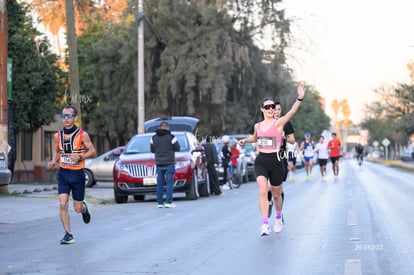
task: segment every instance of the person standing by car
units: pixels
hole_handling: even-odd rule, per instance
[[[337,136],[335,132],[334,132],[331,134],[332,138],[328,143],[328,147],[332,164],[333,172],[335,177],[338,177],[339,173],[339,166],[340,150],[341,144],[340,140],[337,139]]]
[[[167,208],[173,208],[177,206],[173,202],[173,189],[175,169],[175,152],[180,150],[180,146],[177,139],[170,131],[168,122],[164,121],[160,123],[159,129],[156,130],[156,134],[151,138],[150,145],[151,152],[155,154],[155,158],[157,177],[157,207],[160,208],[166,207]],[[166,186],[166,198],[164,203],[164,181]]]
[[[274,119],[274,114],[276,106],[275,101],[270,98],[265,98],[261,101],[260,110],[263,115],[263,120],[254,125],[254,131],[253,135],[245,139],[241,139],[238,143],[242,146],[247,142],[253,143],[257,141],[257,146],[259,154],[255,160],[255,166],[256,179],[259,190],[259,208],[263,223],[260,229],[260,235],[263,236],[270,234],[271,231],[268,220],[268,212],[269,204],[267,196],[267,189],[268,181],[270,180],[272,193],[276,200],[276,221],[274,227],[276,233],[281,232],[283,227],[281,210],[282,206],[282,200],[280,199],[285,173],[284,163],[282,158],[280,149],[282,141],[284,125],[291,119],[298,110],[305,94],[305,89],[303,84],[299,84],[297,88],[298,95],[297,99],[289,111],[278,119]]]
[[[222,151],[222,157],[223,177],[223,189],[230,189],[231,187],[230,183],[228,180],[228,171],[229,165],[231,165],[230,161],[231,159],[231,152],[229,146],[228,148],[229,140],[230,139],[228,135],[226,135],[222,137],[222,144],[223,142]]]
[[[69,213],[69,195],[72,191],[73,206],[76,213],[82,213],[84,223],[89,223],[91,218],[91,214],[87,204],[84,199],[85,191],[85,172],[84,174],[85,159],[96,157],[96,152],[94,147],[87,132],[77,127],[75,123],[78,119],[76,107],[70,106],[64,106],[61,116],[64,128],[55,134],[55,138],[56,149],[53,155],[52,161],[47,164],[50,169],[59,163],[59,168],[57,176],[58,190],[58,196],[60,204],[60,217],[65,233],[64,238],[59,242],[62,244],[72,244],[76,242],[71,233]]]
[[[231,146],[230,150],[231,158],[231,162],[232,168],[233,174],[235,170],[236,172],[239,156],[240,156],[240,152],[237,148],[237,141],[234,141]],[[232,176],[231,174],[230,176]]]
[[[318,163],[320,167],[321,177],[322,175],[322,180],[324,180],[326,175],[326,170],[327,162],[329,157],[329,153],[327,145],[324,141],[324,137],[322,136],[320,136],[319,141],[316,145],[315,148],[315,153],[319,154],[318,155]]]
[[[222,194],[222,192],[220,189],[219,179],[216,168],[216,165],[218,165],[218,159],[217,152],[216,148],[214,144],[212,144],[212,136],[208,135],[206,139],[206,143],[203,145],[205,150],[205,154],[207,159],[207,167],[210,183],[210,190],[211,194],[214,194],[218,196]]]

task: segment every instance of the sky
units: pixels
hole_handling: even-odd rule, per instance
[[[346,1],[324,0],[284,0],[284,5],[287,17],[296,19],[292,26],[292,31],[295,41],[289,52],[288,64],[294,71],[295,79],[316,87],[322,97],[326,99],[327,114],[332,116],[333,112],[330,106],[333,99],[347,99],[351,110],[351,120],[358,125],[364,117],[364,105],[379,100],[373,91],[382,86],[388,85],[395,86],[399,83],[411,83],[407,66],[409,62],[414,60],[414,0],[377,1],[369,0],[350,0]]]

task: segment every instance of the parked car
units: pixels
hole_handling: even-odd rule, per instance
[[[166,121],[167,121],[169,125],[170,131],[177,131],[190,132],[196,135],[197,126],[199,121],[199,119],[193,117],[183,116],[175,116],[171,117],[156,118],[149,120],[144,123],[144,128],[146,133],[154,132],[158,129],[161,122]]]
[[[414,146],[410,146],[404,150],[401,155],[400,158],[403,161],[414,161]]]
[[[383,158],[384,154],[383,151],[379,150],[375,150],[368,154],[368,158],[371,159],[377,160],[381,158]]]
[[[240,152],[237,164],[236,173],[239,179],[243,182],[247,182],[250,180],[255,180],[254,165],[254,161],[256,156],[255,151],[255,145],[251,143],[247,143],[242,146],[238,145],[237,144],[237,148]],[[215,140],[214,143],[215,144],[219,160],[219,164],[217,170],[219,176],[219,180],[222,181],[223,179],[224,169],[221,162],[222,160],[222,142],[221,138]],[[233,142],[237,142],[241,139],[247,137],[243,135],[229,135],[229,148]]]
[[[254,168],[254,164],[256,156],[256,144],[252,143],[246,143],[242,146],[237,146],[240,151],[243,162],[242,167],[243,171],[241,172],[243,181],[246,182],[251,181],[256,179]],[[235,135],[230,135],[230,137],[235,139],[237,141],[247,138],[251,135],[248,134],[239,134]]]
[[[6,185],[10,183],[11,179],[11,172],[8,168],[8,166],[6,156],[4,152],[0,152],[0,185]]]
[[[121,146],[113,149],[92,159],[86,159],[85,164],[85,187],[91,187],[96,184],[97,181],[102,181],[113,182],[113,169],[115,162],[119,157],[125,147]]]
[[[127,203],[129,194],[133,196],[135,200],[144,200],[146,195],[156,195],[156,168],[154,155],[150,150],[150,141],[154,133],[137,134],[129,141],[124,150],[115,164],[113,172],[114,186],[114,195],[116,203]],[[196,137],[192,132],[172,131],[178,140],[180,147],[180,151],[175,153],[176,169],[174,177],[174,193],[181,192],[185,193],[187,199],[194,200],[201,196],[210,196],[210,188],[209,179],[207,171],[207,161],[204,151],[204,147],[200,145]],[[174,123],[169,122],[170,126]]]
[[[145,195],[152,194],[156,194],[156,168],[154,154],[150,152],[150,143],[153,133],[142,134],[137,135],[130,140],[120,158],[115,164],[113,173],[114,177],[114,196],[117,203],[126,203],[129,195],[133,195],[135,200],[145,200]],[[189,132],[172,132],[177,138],[181,148],[175,155],[176,161],[176,170],[174,178],[174,192],[184,192],[187,199],[196,199],[200,196],[209,196],[210,192],[209,185],[209,180],[206,167],[207,165],[203,147],[199,145],[197,140],[193,134]]]

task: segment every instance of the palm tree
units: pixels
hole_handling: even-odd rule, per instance
[[[67,31],[66,25],[65,8],[65,0],[31,0],[30,7],[38,14],[40,19],[46,28],[50,31],[52,35],[56,36],[58,51],[60,56],[62,56],[61,43],[60,45],[59,33],[62,28]],[[76,32],[79,36],[87,27],[82,16],[91,14],[95,9],[94,4],[92,0],[75,0],[75,20]]]

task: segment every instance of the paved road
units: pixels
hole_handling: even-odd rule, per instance
[[[96,198],[93,192],[112,194],[110,185],[87,189],[93,213],[91,225],[83,225],[80,216],[72,214],[72,229],[77,241],[74,245],[62,246],[57,243],[62,236],[56,194],[51,191],[45,191],[19,196],[0,196],[0,274],[192,274],[322,274],[354,275],[371,274],[414,274],[414,220],[410,217],[414,206],[414,174],[379,164],[367,163],[360,170],[354,161],[343,161],[338,181],[331,176],[325,181],[321,181],[316,168],[311,182],[304,181],[303,169],[295,182],[285,183],[286,202],[284,211],[286,222],[283,232],[265,237],[259,237],[260,216],[257,207],[257,186],[253,183],[242,185],[240,189],[226,191],[223,197],[202,198],[196,201],[176,200],[178,207],[174,209],[156,209],[154,200],[124,204],[112,204],[113,198]],[[5,208],[13,213],[5,213]]]

